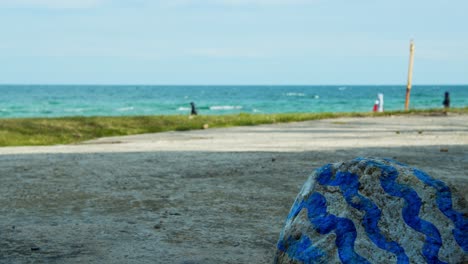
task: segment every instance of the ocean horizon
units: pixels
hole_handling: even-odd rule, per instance
[[[371,112],[378,93],[384,94],[384,110],[403,110],[405,101],[406,85],[75,85],[71,84],[59,85],[38,85],[6,84],[0,86],[0,118],[49,117],[84,116],[123,116],[146,115],[188,115],[190,111],[190,102],[194,102],[200,115],[215,115],[245,113],[266,113],[343,112]],[[445,92],[450,92],[451,107],[468,107],[468,85],[414,85],[411,90],[410,109],[441,108]]]

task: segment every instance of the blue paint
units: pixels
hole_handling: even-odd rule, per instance
[[[326,199],[321,193],[313,193],[303,202],[303,206],[307,209],[307,214],[316,231],[321,234],[327,234],[330,232],[334,231],[336,235],[335,243],[338,249],[338,253],[341,261],[344,263],[369,263],[367,260],[355,252],[354,245],[357,235],[355,227],[351,220],[344,218],[337,217],[327,212]]]
[[[296,239],[290,236],[285,239],[284,237],[284,233],[282,232],[277,246],[278,250],[284,252],[292,259],[303,262],[308,264],[319,263],[326,263],[326,253],[318,248],[313,246],[311,241],[308,237],[303,234],[302,233],[300,239]],[[303,208],[304,201],[300,200],[297,198],[294,203],[288,215],[287,220],[297,217],[300,212]]]
[[[381,211],[377,206],[377,205],[367,198],[358,193],[360,184],[358,175],[347,172],[337,172],[334,178],[332,178],[332,174],[331,165],[327,165],[320,169],[316,179],[321,185],[330,186],[339,186],[340,189],[347,203],[356,209],[366,212],[361,222],[368,236],[374,244],[375,244],[380,248],[393,253],[397,258],[397,263],[409,263],[409,259],[404,250],[399,244],[393,241],[388,241],[386,237],[382,235],[378,225],[378,223],[381,217]]]
[[[298,213],[299,214],[303,207],[303,202],[298,196],[295,201],[288,215],[287,220],[289,220],[293,218],[297,217]]]
[[[440,234],[436,227],[431,223],[418,217],[421,206],[421,200],[415,190],[406,185],[397,183],[396,180],[399,174],[397,170],[394,167],[371,161],[366,163],[381,169],[381,173],[380,182],[385,192],[393,196],[399,197],[405,199],[405,205],[402,210],[403,219],[410,227],[423,234],[426,236],[425,242],[422,251],[425,258],[428,263],[446,263],[438,260],[438,253],[442,244]]]
[[[424,172],[417,169],[412,169],[415,176],[426,184],[432,187],[436,190],[436,202],[438,207],[440,211],[454,223],[455,227],[452,231],[452,233],[459,246],[466,252],[468,251],[468,221],[463,215],[463,214],[454,210],[452,204],[452,197],[450,189],[444,182],[432,178]]]
[[[366,259],[356,253],[354,249],[354,245],[357,235],[355,227],[351,220],[344,218],[337,217],[327,212],[327,206],[325,197],[318,193],[313,193],[304,200],[296,199],[296,200],[288,216],[288,220],[297,217],[300,212],[303,208],[307,208],[307,216],[310,222],[314,225],[314,229],[321,234],[327,234],[334,231],[336,235],[335,243],[338,249],[340,260],[344,263],[369,263]],[[324,257],[326,254],[319,249],[312,247],[312,243],[309,238],[301,235],[301,239],[295,241],[290,237],[286,238],[286,244],[282,238],[278,244],[278,249],[287,253],[291,259],[302,261],[306,263],[315,263],[311,261],[318,256]]]
[[[291,258],[298,261],[301,261],[308,264],[321,263],[326,263],[326,255],[323,251],[318,248],[314,247],[311,240],[306,235],[301,234],[301,236],[298,240],[292,237],[288,237],[286,241],[281,240],[278,244],[278,249],[287,254]]]
[[[403,219],[407,225],[425,236],[422,253],[428,263],[446,263],[439,260],[438,256],[442,243],[440,233],[434,224],[419,217],[422,202],[416,191],[412,187],[405,184],[401,184],[396,181],[399,175],[398,170],[386,162],[409,168],[407,165],[390,159],[384,159],[384,163],[363,158],[356,158],[352,163],[362,162],[362,166],[372,166],[381,170],[380,183],[384,191],[390,195],[401,198],[405,201],[402,211]],[[397,258],[397,263],[408,263],[409,259],[402,246],[395,241],[389,241],[381,232],[378,226],[382,212],[373,201],[359,193],[360,184],[358,175],[349,172],[335,171],[331,163],[316,170],[316,183],[327,186],[335,186],[339,187],[344,198],[349,205],[365,213],[361,223],[371,241],[380,248],[394,254]],[[321,194],[316,192],[303,198],[299,196],[296,200],[288,216],[288,221],[296,218],[302,209],[307,209],[307,217],[317,232],[323,235],[332,232],[336,234],[335,243],[337,247],[340,260],[344,263],[370,263],[354,251],[354,246],[357,235],[355,226],[350,219],[338,217],[327,212],[327,199]],[[468,222],[466,217],[460,212],[453,209],[451,189],[443,182],[432,178],[425,173],[417,169],[412,169],[415,177],[436,190],[436,203],[440,211],[453,222],[455,227],[452,232],[457,243],[464,251],[468,252]],[[286,253],[291,259],[307,263],[321,263],[328,261],[328,256],[320,248],[314,247],[311,239],[303,234],[299,237],[283,239],[283,233],[277,246],[279,250]]]
[[[318,183],[322,185],[326,184],[326,182],[328,182],[332,181],[333,173],[332,164],[328,164],[316,170],[316,175],[317,175],[315,179]]]

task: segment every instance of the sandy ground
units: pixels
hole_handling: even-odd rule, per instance
[[[296,123],[182,132],[173,132],[101,139],[76,145],[41,147],[0,148],[0,263],[263,263],[271,263],[275,252],[275,245],[287,214],[297,193],[309,174],[316,168],[328,163],[363,156],[389,157],[424,170],[434,177],[444,179],[457,188],[466,189],[468,178],[468,115],[451,115],[447,116],[411,116],[372,118],[346,118]]]

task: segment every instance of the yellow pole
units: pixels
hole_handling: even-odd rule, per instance
[[[405,108],[406,112],[409,108],[409,103],[411,86],[412,78],[413,67],[414,53],[415,46],[414,45],[413,40],[411,40],[410,45],[410,56],[409,63],[408,76],[406,93]]]

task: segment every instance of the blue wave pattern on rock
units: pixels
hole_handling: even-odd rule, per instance
[[[279,243],[278,246],[279,249],[290,254],[294,254],[296,259],[302,261],[306,263],[319,263],[324,258],[325,254],[323,251],[313,246],[312,245],[312,241],[306,236],[301,236],[298,240],[292,237],[288,237],[287,243]],[[285,244],[289,245],[285,248]]]
[[[418,216],[421,208],[422,202],[416,191],[410,187],[402,184],[399,184],[395,181],[399,174],[395,168],[391,166],[381,164],[373,161],[369,161],[368,164],[378,167],[382,170],[380,179],[383,189],[390,195],[399,197],[404,199],[406,203],[402,210],[403,218],[408,225],[417,231],[424,234],[427,237],[423,249],[423,253],[428,263],[446,263],[441,261],[437,258],[440,247],[442,246],[442,242],[439,230],[431,223],[422,219]]]
[[[367,260],[355,252],[354,247],[354,243],[356,239],[356,229],[352,221],[348,219],[339,217],[336,216],[327,212],[326,198],[319,193],[315,193],[308,197],[310,198],[302,205],[308,208],[308,216],[310,220],[314,225],[316,230],[321,234],[327,234],[334,230],[336,237],[336,244],[340,258],[343,263],[369,263]]]
[[[437,193],[436,201],[440,211],[446,216],[453,221],[455,227],[452,232],[458,244],[462,247],[464,251],[468,251],[468,223],[467,219],[463,217],[461,213],[454,210],[452,203],[452,195],[449,187],[443,182],[432,178],[421,170],[414,169],[414,175],[428,185],[436,189]]]
[[[399,244],[394,241],[389,241],[381,232],[378,226],[378,222],[381,216],[381,210],[369,199],[358,193],[360,185],[358,178],[358,175],[347,172],[337,172],[335,178],[332,180],[332,172],[331,165],[326,165],[321,169],[316,179],[321,185],[339,186],[342,193],[347,203],[356,209],[364,211],[365,214],[361,222],[364,227],[366,232],[369,237],[378,247],[388,251],[396,255],[399,263],[408,263],[409,259],[404,250]]]
[[[281,231],[275,263],[329,263],[333,262],[352,263],[386,262],[406,263],[422,261],[429,263],[448,263],[440,259],[439,252],[444,243],[448,243],[448,257],[450,263],[460,263],[466,261],[467,225],[466,212],[458,212],[453,207],[453,194],[447,184],[430,176],[419,170],[389,159],[358,158],[346,163],[328,164],[316,170],[306,183],[297,198],[287,218],[285,228]],[[383,210],[395,212],[399,212],[403,224],[418,234],[413,242],[403,238],[398,234],[389,235],[397,230],[381,220]],[[433,203],[439,214],[429,219],[438,219],[445,217],[454,224],[453,237],[443,242],[439,229],[443,230],[448,235],[447,226],[440,221],[429,222],[419,214],[425,205],[425,214],[438,214],[428,209]],[[380,192],[360,193],[367,186],[362,186],[362,177],[372,177]],[[414,187],[418,184],[423,184],[419,191],[426,191],[428,185],[435,190],[435,201],[427,201],[434,196],[418,193]],[[365,235],[375,247],[384,250],[379,257],[378,250],[368,249],[367,251],[362,248],[365,244]],[[356,225],[362,226],[363,234],[356,233]],[[338,216],[336,208],[346,208]],[[332,212],[327,209],[327,203],[333,205]],[[383,197],[390,200],[388,204],[381,200],[377,203]],[[346,203],[341,205],[346,207],[337,207],[335,203]],[[334,240],[336,248],[329,245]],[[461,195],[456,199],[464,199]],[[330,232],[334,232],[334,236],[330,236]],[[362,252],[366,255],[358,254]]]
[[[301,201],[293,206],[291,217],[296,216],[303,208],[307,208],[307,216],[309,220],[313,224],[316,231],[321,234],[327,234],[334,231],[336,235],[336,239],[335,243],[337,247],[340,258],[344,263],[369,263],[366,259],[356,253],[354,249],[354,242],[356,238],[356,229],[352,221],[345,218],[341,218],[327,212],[327,203],[325,197],[319,193],[314,193],[305,200]],[[304,253],[308,252],[308,248],[296,246],[305,244],[302,242],[303,236],[299,243],[293,242],[294,247],[292,251],[288,246],[287,250],[295,256],[295,259],[303,261],[306,263],[320,263],[324,255],[322,252],[319,258],[315,252],[320,252],[320,250],[310,245],[314,250],[310,251],[314,255],[304,257]],[[280,250],[286,249],[284,245],[281,241],[278,246]],[[295,238],[287,238],[290,241]],[[306,237],[307,242],[311,240]],[[313,262],[308,261],[309,259],[314,260]]]

